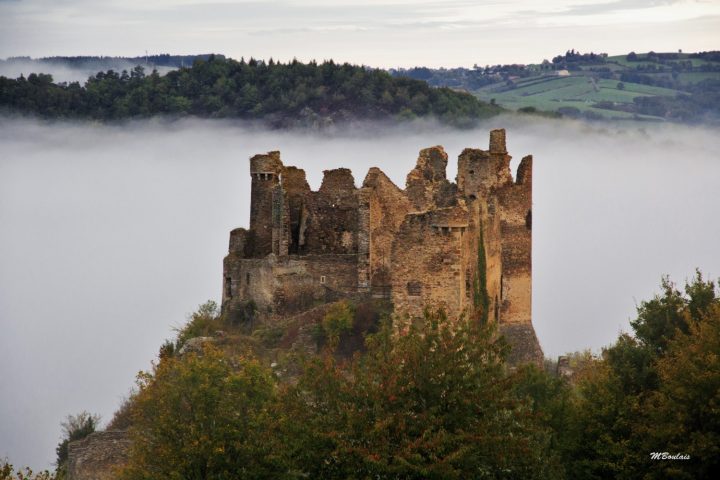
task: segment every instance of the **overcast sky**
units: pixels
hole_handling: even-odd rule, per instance
[[[208,2],[192,0],[0,0],[0,57],[16,56],[89,55],[133,56],[145,53],[222,53],[234,58],[245,57],[310,60],[330,58],[381,67],[425,65],[432,66],[466,66],[502,63],[524,63],[537,62],[571,49],[619,54],[634,51],[697,51],[717,48],[720,29],[720,2],[716,0],[543,0],[298,0],[216,0]]]

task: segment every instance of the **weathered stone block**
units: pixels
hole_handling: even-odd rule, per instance
[[[130,440],[127,431],[103,431],[93,433],[84,439],[69,443],[68,449],[68,480],[109,480],[117,478],[117,471],[127,463]]]

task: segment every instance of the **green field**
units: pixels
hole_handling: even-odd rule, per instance
[[[523,112],[587,118],[665,120],[685,122],[720,122],[720,51],[689,53],[671,52],[637,53],[628,60],[628,55],[608,56],[602,53],[583,53],[569,50],[563,55],[559,55],[535,64],[512,64],[467,68],[441,69],[416,68],[397,71],[395,75],[421,79],[437,87],[447,87],[472,93],[481,100],[509,109]]]
[[[616,79],[607,79],[597,78],[595,72],[590,71],[595,65],[583,65],[581,70],[573,70],[569,76],[559,76],[552,72],[537,70],[538,75],[514,79],[510,82],[499,82],[479,89],[473,92],[479,98],[484,101],[492,101],[506,108],[514,110],[531,107],[541,111],[555,112],[564,107],[573,107],[582,112],[590,112],[608,119],[642,118],[649,120],[663,120],[659,117],[632,114],[622,111],[624,104],[633,104],[634,98],[642,96],[653,96],[674,97],[686,91],[628,82],[620,82],[618,73],[639,65],[653,63],[642,61],[643,54],[637,56],[642,60],[635,62],[628,62],[624,56],[607,57],[607,63],[600,66],[608,68],[612,71]],[[681,88],[709,79],[720,79],[720,72],[660,72],[656,73],[648,72],[646,76],[669,81],[675,79],[675,84]],[[704,60],[692,58],[693,67],[709,63]],[[688,59],[684,54],[682,60]],[[602,108],[609,106],[613,108]]]
[[[678,80],[682,83],[687,85],[699,82],[710,79],[720,79],[720,72],[683,72],[678,75]]]
[[[626,59],[626,55],[622,55],[614,56],[607,57],[607,62],[611,63],[615,63],[624,67],[632,67],[640,65],[654,65],[654,62],[644,61],[641,59],[647,55],[638,54],[638,61],[629,61]]]
[[[616,104],[632,103],[634,98],[640,96],[673,96],[681,92],[676,90],[625,82],[620,89],[618,80],[595,79],[586,75],[579,74],[563,77],[546,75],[526,78],[516,82],[512,88],[504,84],[489,85],[474,92],[481,100],[488,101],[494,99],[496,103],[510,109],[516,110],[520,108],[531,107],[544,111],[555,111],[562,107],[574,107],[582,112],[590,111],[608,118],[632,118],[636,115],[620,111],[603,109],[592,106],[599,102],[612,102]],[[642,118],[651,119],[655,117],[642,116]]]

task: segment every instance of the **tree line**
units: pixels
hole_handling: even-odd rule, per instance
[[[332,122],[362,119],[412,119],[418,117],[433,117],[450,124],[464,126],[499,112],[499,108],[485,104],[470,95],[445,88],[431,88],[424,82],[402,78],[393,78],[385,71],[347,64],[337,64],[332,61],[303,63],[294,60],[287,63],[251,59],[238,61],[212,56],[205,60],[197,60],[192,67],[178,69],[162,76],[154,71],[148,76],[140,65],[129,71],[116,72],[111,70],[91,76],[84,85],[57,83],[48,74],[33,74],[15,79],[0,77],[0,107],[10,111],[32,114],[48,118],[84,118],[104,120],[117,120],[163,115],[173,116],[192,115],[199,117],[261,119],[278,126],[301,124],[315,125]]]

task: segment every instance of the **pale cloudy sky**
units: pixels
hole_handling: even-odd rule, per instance
[[[716,49],[720,46],[720,0],[543,0],[267,0],[215,0],[207,2],[194,0],[0,0],[0,58],[12,56],[91,55],[140,55],[144,53],[222,53],[235,58],[248,57],[310,60],[330,58],[382,67],[425,65],[432,66],[469,66],[473,64],[522,63],[536,62],[571,49],[617,54],[632,51],[692,51]]]

